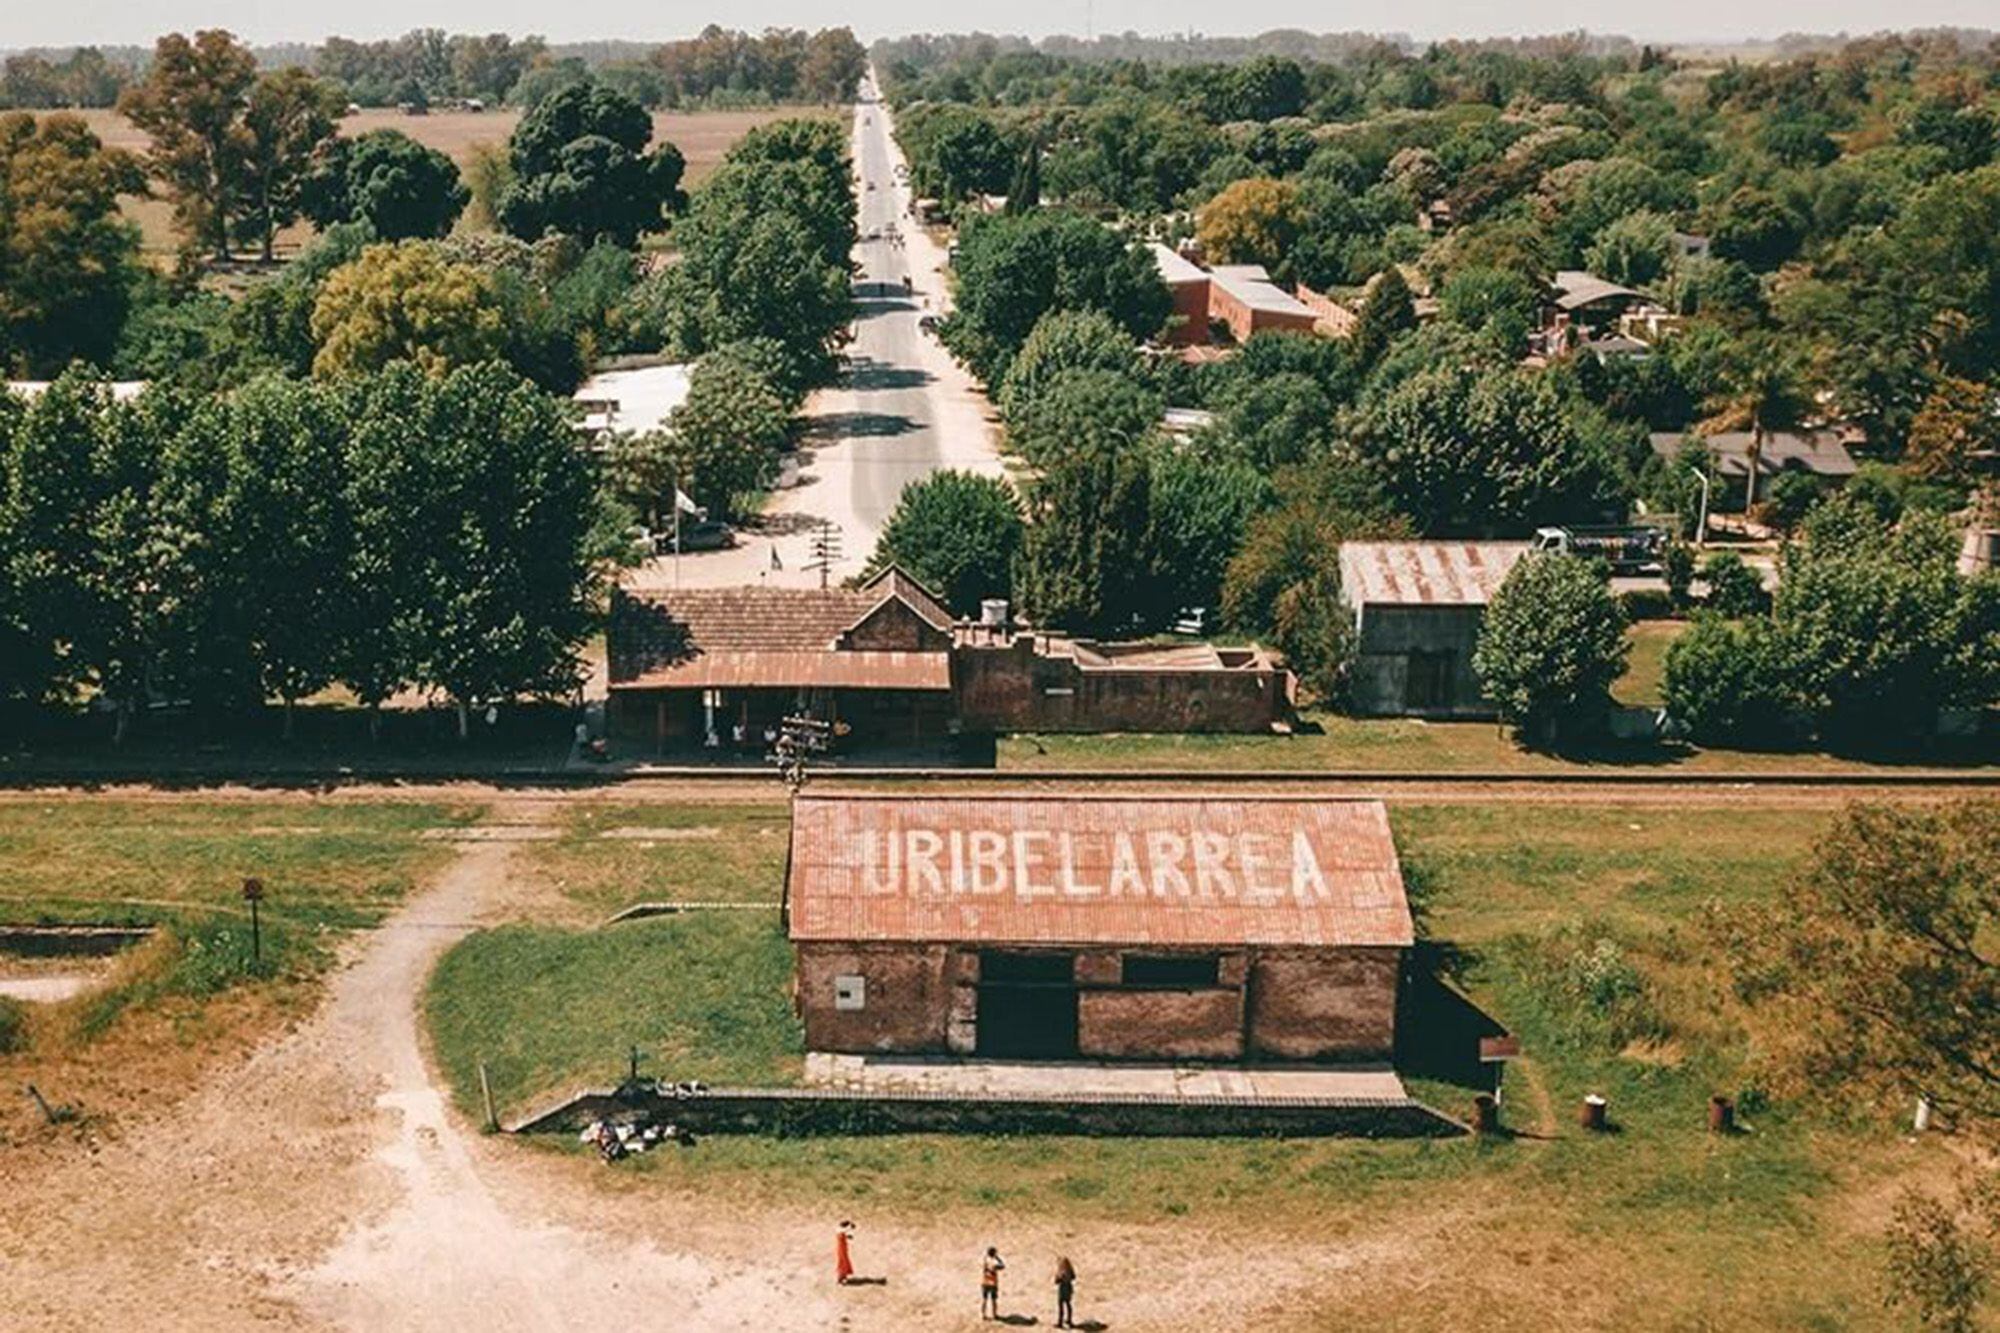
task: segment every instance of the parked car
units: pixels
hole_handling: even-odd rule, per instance
[[[683,521],[678,528],[679,553],[698,551],[727,549],[735,545],[734,531],[726,524],[718,520]],[[674,554],[675,531],[660,533],[659,548],[661,554]]]
[[[918,327],[921,332],[928,333],[935,333],[939,326],[939,320],[935,315],[925,314],[919,317]]]

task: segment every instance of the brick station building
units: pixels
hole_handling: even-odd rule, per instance
[[[1380,801],[1189,795],[1129,797],[1058,793],[1004,796],[809,795],[795,801],[786,888],[786,923],[797,956],[796,999],[811,1051],[921,1053],[1048,1059],[1244,1061],[1376,1061],[1392,1054],[1404,952],[1413,944],[1413,927],[1386,813]]]

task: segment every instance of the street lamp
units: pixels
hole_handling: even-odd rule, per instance
[[[1699,548],[1705,546],[1706,523],[1709,506],[1710,482],[1704,470],[1689,468],[1690,473],[1701,483],[1702,494],[1695,545]]]

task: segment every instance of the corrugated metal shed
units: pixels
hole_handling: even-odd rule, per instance
[[[788,893],[791,938],[806,941],[1173,946],[1408,946],[1414,932],[1386,811],[1379,801],[1184,795],[1133,797],[1064,793],[1000,796],[812,795],[794,802]]]
[[[1339,550],[1343,593],[1351,608],[1367,605],[1485,605],[1529,546],[1525,543],[1417,542],[1344,542]]]

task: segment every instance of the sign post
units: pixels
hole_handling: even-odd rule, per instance
[[[255,877],[248,877],[243,881],[242,896],[249,905],[251,918],[253,953],[253,966],[261,966],[261,934],[259,905],[264,895],[264,887],[261,880]]]

